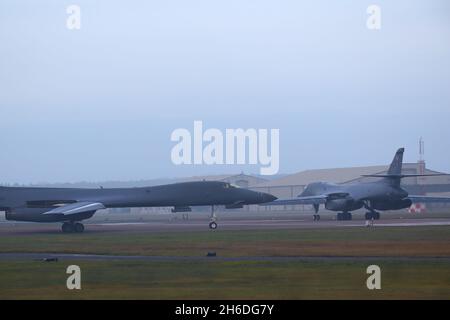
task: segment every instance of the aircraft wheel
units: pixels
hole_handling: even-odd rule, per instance
[[[217,229],[217,223],[215,222],[210,222],[209,224],[209,228],[214,230]]]
[[[343,213],[339,212],[338,214],[337,212],[337,220],[339,221],[343,220]]]
[[[71,233],[75,231],[74,229],[74,225],[70,223],[63,223],[62,228],[62,232],[65,233]]]
[[[374,215],[374,220],[379,220],[380,218],[380,213],[379,212],[375,212]]]
[[[320,215],[316,215],[316,220],[319,221],[320,221]]]
[[[352,220],[352,214],[349,212],[345,212],[344,215],[344,220],[350,220],[348,221]]]
[[[317,215],[313,215],[313,221],[316,221],[317,219]]]
[[[75,232],[80,233],[84,232],[84,228],[85,229],[83,224],[81,223],[75,223],[74,228]]]
[[[365,219],[367,220],[371,220],[372,218],[372,213],[370,212],[366,212],[365,215]]]

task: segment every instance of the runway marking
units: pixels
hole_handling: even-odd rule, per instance
[[[391,227],[389,226],[396,227],[400,227],[421,226],[441,226],[450,225],[450,221],[443,221],[441,222],[426,222],[414,223],[410,222],[400,223],[380,223],[374,222],[373,228],[374,227]],[[345,225],[341,225],[344,226],[348,227],[355,226],[359,226],[366,227],[365,223],[360,225],[351,224],[347,224]]]

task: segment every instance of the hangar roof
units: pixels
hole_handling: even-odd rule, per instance
[[[367,178],[361,177],[362,175],[375,174],[382,174],[387,172],[389,165],[380,165],[378,166],[350,167],[346,168],[331,168],[323,169],[307,170],[285,176],[281,178],[261,183],[256,186],[259,187],[297,186],[304,186],[310,183],[320,181],[339,183],[346,183],[356,181],[369,181],[379,178]],[[403,173],[410,174],[417,173],[418,165],[417,163],[403,163]],[[436,178],[437,177],[422,178],[429,183],[433,180],[438,180],[448,179],[448,177]],[[408,178],[403,181],[407,183],[413,183],[413,178]],[[427,169],[426,168],[425,173],[439,173],[439,172]]]
[[[312,182],[325,181],[337,183],[343,183],[357,178],[365,174],[373,174],[382,172],[387,170],[388,166],[367,166],[365,167],[334,168],[307,170],[303,171],[283,177],[282,178],[259,184],[258,187],[282,186],[295,185],[306,185]]]

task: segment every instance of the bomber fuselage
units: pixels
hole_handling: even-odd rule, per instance
[[[138,207],[193,206],[216,205],[232,205],[238,203],[243,205],[269,202],[276,198],[271,195],[236,187],[228,183],[215,181],[197,181],[156,186],[135,188],[93,189],[69,188],[38,188],[0,187],[0,209],[7,211],[7,216],[12,220],[22,220],[26,216],[28,221],[40,221],[38,216],[56,206],[78,202],[96,202],[101,203],[107,208]],[[31,216],[39,219],[30,220]]]

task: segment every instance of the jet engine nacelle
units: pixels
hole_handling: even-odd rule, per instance
[[[412,203],[413,202],[409,199],[402,199],[404,200],[392,201],[372,201],[371,204],[372,208],[376,210],[397,210],[411,207]]]
[[[331,199],[327,200],[325,204],[325,208],[328,210],[335,211],[345,211],[343,212],[356,210],[361,208],[363,204],[355,201],[353,199],[343,198],[341,199]]]

